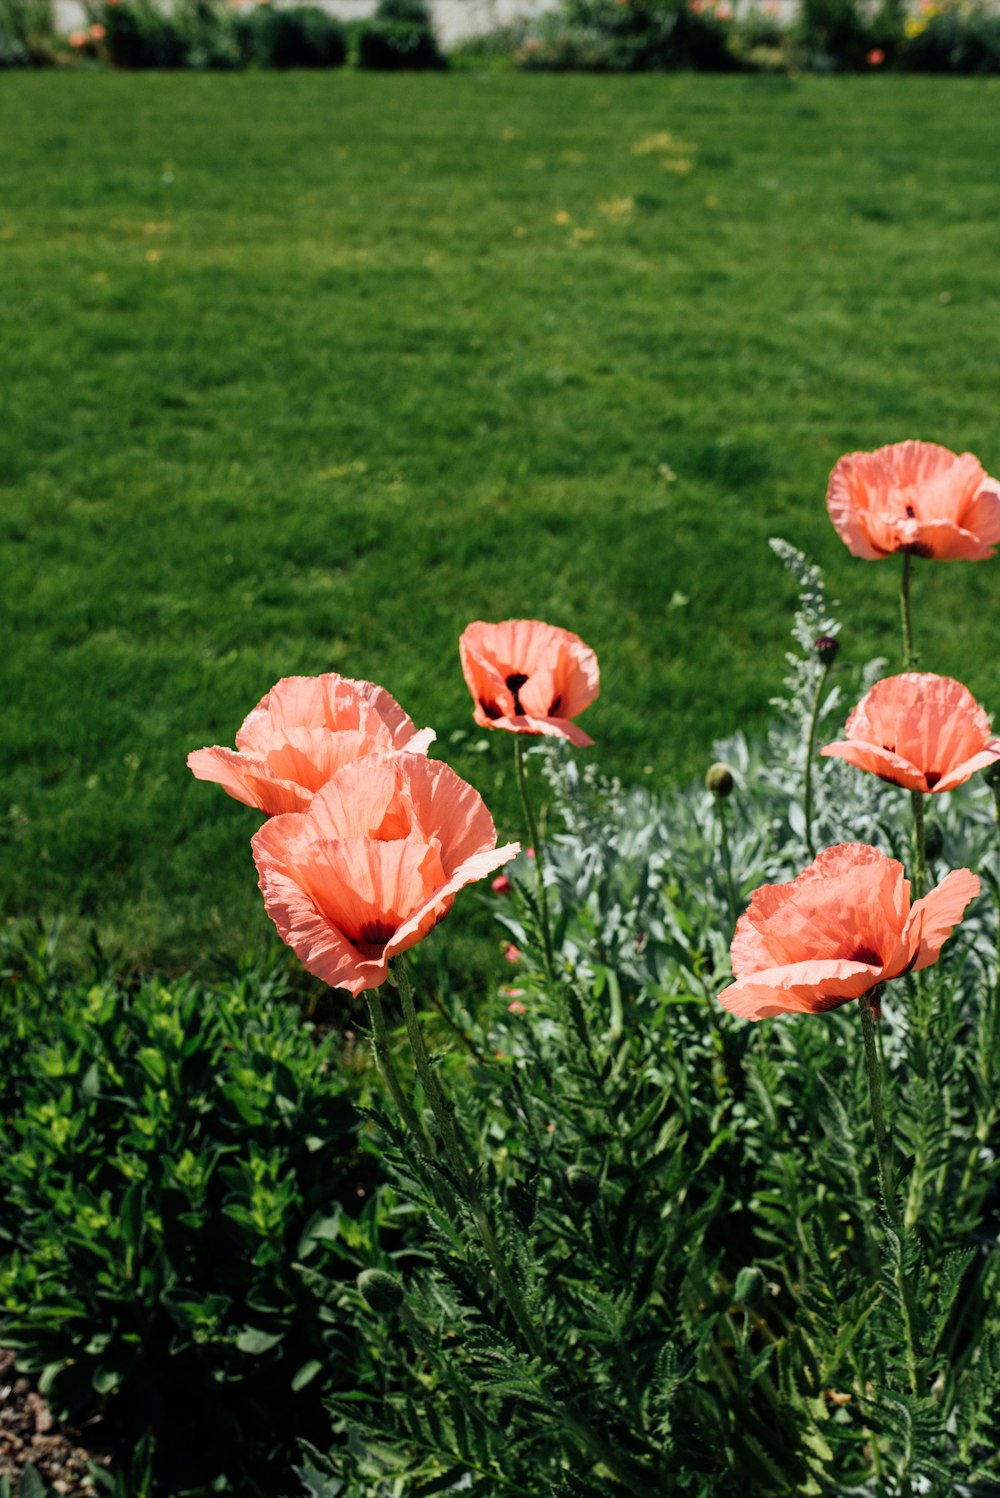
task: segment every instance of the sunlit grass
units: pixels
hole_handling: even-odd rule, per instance
[[[259,818],[185,772],[187,749],[231,739],[243,715],[280,675],[333,669],[384,683],[515,830],[509,740],[473,732],[455,641],[469,619],[537,615],[580,632],[601,657],[604,693],[585,720],[602,767],[627,777],[686,778],[703,770],[715,735],[760,725],[780,676],[792,589],[765,545],[778,532],[820,559],[845,606],[847,662],[896,649],[896,567],[852,561],[824,516],[825,476],[840,453],[914,435],[974,450],[994,473],[1000,468],[995,369],[995,148],[983,126],[1000,104],[996,82],[922,79],[586,78],[527,76],[378,77],[8,76],[0,100],[0,491],[5,769],[0,828],[0,896],[8,914],[65,912],[114,935],[132,953],[182,962],[260,942],[265,929],[246,841]],[[1000,704],[996,565],[917,568],[915,609],[925,666],[962,677],[988,706]]]

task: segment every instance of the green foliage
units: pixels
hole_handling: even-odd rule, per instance
[[[104,45],[112,65],[128,69],[175,69],[184,67],[188,61],[189,41],[184,29],[178,20],[160,10],[155,0],[121,0],[120,4],[103,6],[101,12],[101,22],[106,30]]]
[[[523,67],[542,69],[636,72],[692,67],[713,71],[730,71],[737,65],[727,43],[727,11],[722,18],[716,15],[714,4],[692,7],[683,0],[624,0],[564,0],[558,11],[543,13],[520,46],[516,58]]]
[[[656,798],[577,774],[574,757],[540,748],[565,831],[551,833],[544,849],[558,969],[548,974],[534,862],[520,859],[497,913],[520,949],[516,979],[489,1016],[454,1007],[450,1018],[476,1062],[447,1072],[454,1107],[444,1115],[432,1100],[442,1057],[418,1069],[430,1151],[383,1116],[384,1159],[429,1228],[388,1305],[358,1307],[380,1381],[332,1401],[341,1441],[314,1465],[312,1491],[353,1495],[462,1491],[478,1493],[717,1495],[740,1489],[756,1498],[862,1491],[897,1498],[1000,1477],[1000,1117],[995,1084],[1000,1053],[997,911],[981,901],[939,965],[888,986],[881,1028],[896,1174],[895,1198],[883,1204],[857,1008],[746,1025],[714,1002],[726,979],[730,912],[717,818],[723,805],[739,902],[764,879],[787,878],[804,864],[800,737],[813,709],[821,666],[813,641],[840,628],[816,569],[791,546],[774,544],[801,589],[786,679],[766,753],[733,740],[722,748],[741,773],[724,804],[703,789]],[[908,798],[837,762],[822,762],[815,809],[826,842],[857,834],[903,852]],[[992,874],[998,850],[982,792],[966,786],[940,809],[942,826],[965,820],[978,865]],[[841,722],[840,681],[822,710]]]
[[[904,67],[915,72],[973,74],[997,74],[1000,70],[1000,17],[995,9],[983,4],[957,4],[946,0],[931,11],[924,24],[919,20],[908,29],[903,59]]]
[[[134,1443],[149,1430],[156,1443],[157,1490],[173,1493],[223,1476],[242,1493],[269,1493],[287,1476],[296,1436],[322,1432],[321,1395],[351,1382],[356,1358],[352,1326],[337,1303],[336,1277],[348,1279],[370,1258],[386,1208],[373,1192],[373,1171],[359,1151],[358,1125],[335,1035],[314,1030],[291,1000],[284,964],[247,970],[210,987],[151,979],[131,983],[95,966],[90,975],[69,975],[43,944],[6,946],[3,963],[0,1075],[3,1079],[0,1163],[0,1304],[5,1337],[56,1407],[83,1418],[102,1410],[121,1441]]]
[[[347,30],[341,22],[317,6],[299,6],[281,9],[267,5],[253,7],[241,13],[236,23],[236,32],[241,56],[246,61],[265,68],[333,68],[342,66],[347,60]]]
[[[357,36],[357,59],[359,67],[377,70],[423,70],[445,68],[446,62],[435,38],[430,10],[424,0],[379,0],[373,17],[360,26]]]

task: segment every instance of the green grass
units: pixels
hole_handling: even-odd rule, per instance
[[[473,731],[455,641],[469,619],[537,615],[578,631],[600,653],[604,694],[585,719],[607,771],[668,781],[701,773],[715,735],[762,725],[779,677],[793,590],[765,545],[778,532],[820,559],[846,609],[845,659],[895,651],[897,567],[853,561],[829,527],[823,503],[827,473],[840,453],[910,436],[939,440],[1000,470],[995,364],[996,82],[890,78],[555,77],[466,73],[444,76],[6,76],[0,96],[0,517],[4,768],[0,831],[0,899],[8,915],[63,912],[112,936],[133,956],[180,962],[260,943],[266,931],[246,842],[259,818],[184,770],[188,749],[231,739],[243,715],[281,674],[335,670],[384,683],[515,830],[509,738]],[[961,676],[988,706],[1000,704],[995,564],[916,568],[916,628],[926,667]]]

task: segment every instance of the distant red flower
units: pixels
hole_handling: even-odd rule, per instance
[[[191,752],[186,763],[197,778],[220,783],[229,795],[270,815],[307,809],[314,793],[344,764],[373,753],[400,751],[423,754],[436,736],[432,730],[417,731],[412,721],[386,690],[374,684],[329,673],[313,677],[286,677],[278,682],[244,721],[236,736],[236,751],[217,746]]]
[[[492,873],[519,852],[516,842],[497,849],[495,826],[479,794],[446,765],[413,753],[370,756],[345,765],[312,797],[308,810],[271,817],[251,840],[266,909],[284,941],[296,952],[307,969],[332,987],[345,988],[355,995],[386,981],[390,959],[414,946],[447,914],[459,889]]]
[[[869,50],[866,55],[866,61],[868,65],[873,68],[880,67],[885,61],[885,53],[883,49],[878,47],[874,47]]]
[[[505,874],[498,874],[491,882],[491,888],[494,893],[502,896],[507,894],[512,890],[512,885],[509,877]]]
[[[910,906],[910,887],[901,864],[871,847],[853,842],[826,849],[791,883],[759,887],[738,923],[730,951],[735,981],[718,996],[722,1005],[735,1014],[753,1020],[794,1012],[821,1013],[868,994],[887,981],[933,964],[970,900],[979,893],[979,879],[967,869],[950,872],[936,889]]]
[[[522,960],[522,954],[519,948],[513,943],[508,943],[504,952],[504,957],[510,963],[515,964]]]
[[[992,737],[989,718],[965,686],[954,680],[928,673],[908,673],[877,682],[846,720],[845,739],[824,747],[820,752],[826,756],[836,756],[887,781],[919,792],[938,793],[954,790],[978,771],[1000,759],[1000,739]]]
[[[594,742],[571,721],[599,695],[599,670],[596,655],[576,634],[536,620],[510,620],[492,624],[476,621],[463,632],[459,643],[464,676],[475,703],[474,720],[482,726],[503,729],[516,733],[562,737],[581,747]]]
[[[79,30],[75,30],[69,33],[68,37],[69,45],[75,49],[80,49],[86,46],[88,38],[85,32]]]
[[[521,1000],[513,999],[507,1006],[508,1011],[512,1013],[521,1014],[527,1013],[527,1007]]]
[[[958,456],[938,444],[908,440],[865,453],[853,453],[841,458],[831,473],[826,502],[835,528],[853,555],[873,560],[901,551],[939,560],[980,560],[989,557],[1000,538],[1000,483],[989,477],[971,452]]]

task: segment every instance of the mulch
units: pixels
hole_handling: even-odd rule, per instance
[[[71,1427],[55,1421],[44,1398],[39,1394],[34,1380],[17,1372],[12,1351],[0,1350],[0,1475],[11,1474],[17,1493],[22,1469],[30,1465],[53,1493],[72,1498],[91,1498],[97,1491],[88,1470],[94,1464],[107,1465],[107,1457],[88,1448],[83,1435]]]

